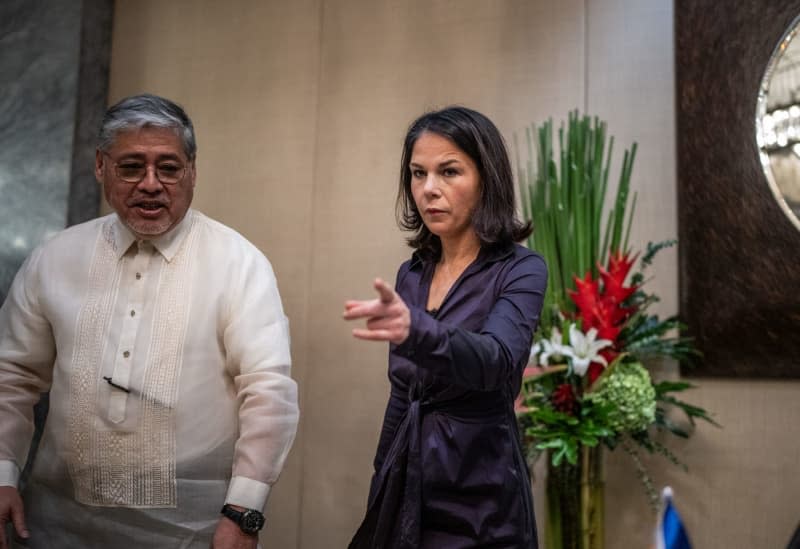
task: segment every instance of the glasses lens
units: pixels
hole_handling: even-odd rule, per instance
[[[143,178],[146,172],[146,165],[139,163],[124,163],[116,165],[116,172],[118,177],[122,180],[128,182],[138,182]]]
[[[184,168],[182,165],[171,163],[165,163],[157,165],[156,173],[159,180],[160,181],[165,184],[174,184],[181,180],[184,172]]]
[[[138,183],[142,181],[147,173],[147,165],[142,163],[134,162],[126,162],[116,165],[116,176],[123,181],[131,183]],[[185,167],[180,164],[168,162],[156,165],[155,173],[158,180],[163,184],[176,184],[183,178],[185,171]]]

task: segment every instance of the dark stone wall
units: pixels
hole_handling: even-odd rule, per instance
[[[99,190],[92,174],[94,135],[106,105],[112,12],[112,0],[61,1],[57,0],[3,0],[0,4],[0,303],[4,300],[8,288],[20,264],[43,239],[71,224],[96,217],[99,207]]]
[[[4,301],[13,278],[22,262],[42,240],[70,225],[96,217],[99,211],[100,191],[93,174],[95,136],[107,102],[113,0],[60,1],[56,0],[1,0],[0,5],[0,304]],[[34,410],[36,430],[28,460],[23,472],[23,483],[35,456],[48,408],[48,395],[44,394]]]

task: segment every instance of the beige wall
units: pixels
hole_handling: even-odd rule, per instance
[[[302,424],[297,442],[269,504],[265,548],[344,548],[363,513],[372,459],[387,394],[385,346],[354,341],[340,315],[345,298],[369,295],[373,276],[393,279],[396,267],[409,253],[393,220],[393,202],[402,137],[410,120],[427,109],[452,103],[467,104],[490,115],[509,140],[532,121],[562,117],[575,106],[607,119],[619,153],[634,139],[640,144],[633,184],[640,194],[634,244],[676,236],[674,87],[671,3],[663,0],[459,0],[297,0],[293,1],[117,0],[112,56],[111,100],[148,90],[183,102],[196,123],[199,140],[197,208],[241,232],[265,252],[274,265],[292,327],[295,376],[301,387]],[[800,479],[794,472],[800,438],[798,384],[702,380],[693,400],[718,412],[722,430],[702,426],[693,439],[676,447],[691,467],[688,474],[651,459],[656,481],[672,483],[697,548],[781,547],[800,517],[794,502]],[[612,455],[608,461],[608,547],[647,547],[653,522],[625,455]],[[677,309],[677,255],[673,249],[660,255],[650,287],[662,295],[661,313]]]

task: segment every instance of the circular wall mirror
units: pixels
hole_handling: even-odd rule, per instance
[[[756,138],[765,175],[773,193],[782,209],[798,229],[800,229],[800,50],[800,15],[792,23],[773,52],[762,80],[758,96],[756,122]]]

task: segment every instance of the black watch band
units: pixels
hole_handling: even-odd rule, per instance
[[[221,514],[236,523],[245,534],[255,535],[263,528],[265,521],[264,515],[259,511],[251,509],[247,509],[244,511],[238,511],[226,503],[221,510]]]

